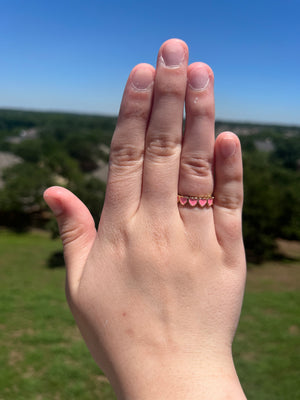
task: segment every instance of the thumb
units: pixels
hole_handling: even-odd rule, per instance
[[[96,237],[96,232],[94,220],[86,206],[72,193],[64,188],[55,186],[47,189],[44,193],[44,199],[52,211],[57,221],[64,250],[64,256],[67,269],[67,276],[68,284],[74,288],[78,285],[89,253]]]

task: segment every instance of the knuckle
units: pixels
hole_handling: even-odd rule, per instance
[[[132,144],[121,145],[123,144],[112,141],[110,155],[110,168],[114,168],[130,166],[138,166],[143,159],[144,150]]]
[[[210,178],[212,173],[212,160],[210,160],[206,158],[202,158],[198,155],[196,156],[183,156],[181,162],[181,169],[183,173],[187,173],[189,175],[193,175],[199,177]]]
[[[241,209],[243,201],[243,197],[242,193],[240,193],[236,192],[234,195],[225,193],[218,193],[217,200],[217,204],[224,208],[228,210],[228,212],[237,210]]]
[[[169,137],[167,137],[163,135],[157,135],[153,137],[148,141],[146,150],[148,155],[151,157],[160,158],[167,158],[175,156],[177,156],[180,151],[180,144]]]
[[[68,246],[72,243],[77,241],[85,232],[85,226],[80,223],[75,224],[77,225],[66,223],[61,226],[60,231],[60,235],[64,248]]]

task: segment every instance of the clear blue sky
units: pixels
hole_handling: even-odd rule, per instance
[[[192,0],[178,1],[50,0],[0,0],[0,108],[15,108],[74,111],[103,114],[117,114],[124,84],[132,67],[139,62],[147,62],[155,65],[157,51],[162,42],[171,37],[177,37],[186,41],[190,49],[190,62],[203,61],[209,64],[215,72],[216,116],[220,119],[283,123],[300,125],[300,0],[264,1],[210,1]]]

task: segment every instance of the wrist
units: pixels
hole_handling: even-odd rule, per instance
[[[183,400],[187,399],[192,400],[212,400],[226,399],[237,400],[246,399],[242,389],[231,357],[214,360],[199,354],[195,359],[189,356],[171,359],[161,358],[154,360],[150,357],[145,357],[142,361],[133,359],[129,364],[124,364],[122,372],[116,377],[111,382],[117,394],[118,400],[155,400],[160,399],[169,400]]]

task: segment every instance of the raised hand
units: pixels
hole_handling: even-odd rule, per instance
[[[119,399],[226,399],[245,398],[237,377],[232,359],[231,346],[239,318],[243,297],[246,269],[241,227],[241,213],[243,196],[241,151],[238,138],[228,131],[214,138],[214,113],[213,72],[207,65],[199,62],[188,66],[188,48],[183,41],[172,39],[164,43],[159,51],[156,69],[147,64],[139,64],[132,70],[125,88],[118,121],[111,145],[109,172],[105,202],[97,232],[88,210],[77,197],[65,189],[56,187],[49,188],[45,193],[45,199],[56,215],[63,243],[67,272],[67,296],[73,314],[93,357],[112,383]],[[184,135],[182,129],[184,103],[186,108],[186,121]]]

